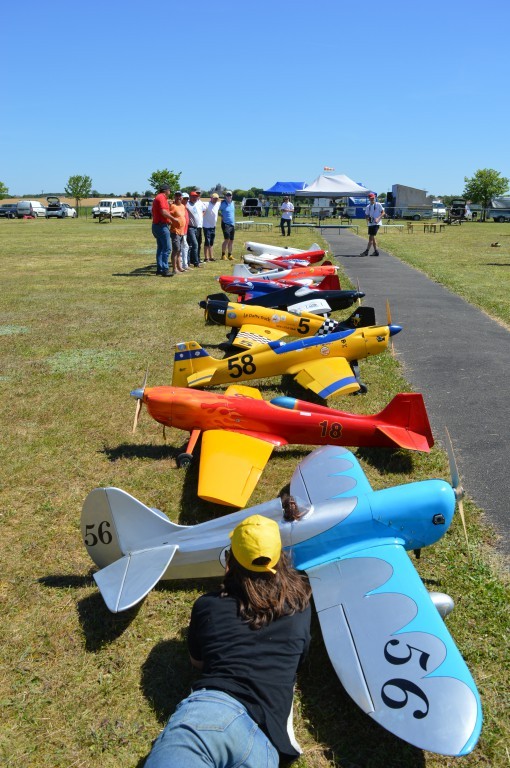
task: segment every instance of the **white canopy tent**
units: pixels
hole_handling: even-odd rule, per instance
[[[362,197],[368,195],[369,190],[355,182],[347,176],[342,174],[336,175],[319,175],[310,185],[299,191],[294,192],[296,197],[321,197],[333,199],[343,197]]]

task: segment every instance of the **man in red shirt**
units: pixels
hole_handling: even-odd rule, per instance
[[[160,188],[153,202],[152,211],[152,233],[157,242],[157,248],[156,257],[157,267],[156,274],[165,277],[171,276],[169,269],[169,257],[171,248],[170,231],[169,226],[171,219],[168,200],[170,193],[170,188],[168,184],[163,184]]]

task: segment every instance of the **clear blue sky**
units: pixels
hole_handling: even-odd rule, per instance
[[[506,0],[487,2],[347,2],[343,0],[278,2],[263,0],[248,2],[134,2],[130,0],[54,3],[26,0],[19,6],[10,3],[0,25],[3,76],[1,89],[0,180],[16,195],[62,190],[71,174],[89,174],[100,193],[146,190],[151,172],[164,168],[182,172],[181,184],[207,188],[219,182],[232,188],[269,187],[278,180],[313,181],[327,165],[380,193],[397,183],[423,188],[436,195],[461,193],[465,177],[482,168],[494,168],[510,178],[508,50],[510,3]]]

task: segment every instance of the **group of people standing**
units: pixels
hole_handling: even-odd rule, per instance
[[[156,259],[157,265],[156,274],[166,278],[189,271],[190,267],[199,268],[203,262],[215,261],[213,250],[217,221],[220,216],[223,236],[221,259],[226,260],[234,260],[233,249],[235,234],[235,206],[231,191],[226,191],[224,198],[221,202],[217,193],[213,193],[208,203],[201,199],[201,190],[196,188],[189,193],[178,191],[172,193],[168,184],[162,184],[152,204],[152,231],[157,243]],[[281,214],[280,225],[282,236],[290,236],[294,207],[287,195],[280,206]],[[203,259],[200,257],[203,243]]]
[[[220,215],[224,239],[222,246],[222,259],[234,260],[232,255],[235,232],[235,208],[232,198],[232,192],[226,191],[224,199],[220,202],[218,193],[213,193],[208,203],[201,199],[201,190],[197,188],[188,193],[180,191],[172,193],[168,184],[163,184],[155,197],[152,208],[152,232],[157,242],[156,261],[157,265],[156,274],[166,278],[189,271],[190,267],[199,268],[203,262],[215,261],[213,250],[217,221]],[[200,257],[203,243],[203,259]]]

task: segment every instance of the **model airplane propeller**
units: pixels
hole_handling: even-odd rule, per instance
[[[99,570],[93,576],[110,611],[125,611],[140,602],[161,579],[220,577],[224,572],[225,551],[230,545],[229,532],[243,519],[253,514],[263,514],[278,522],[284,547],[291,552],[295,567],[308,573],[325,646],[336,673],[347,692],[361,709],[387,730],[419,748],[447,755],[464,755],[474,750],[482,725],[481,703],[473,678],[435,606],[452,602],[447,596],[429,594],[405,551],[435,544],[447,531],[455,514],[456,494],[448,482],[430,480],[374,491],[354,456],[342,447],[326,446],[309,455],[297,468],[291,480],[290,493],[295,505],[288,505],[281,498],[191,527],[173,524],[161,511],[148,507],[118,488],[100,488],[90,492],[83,506],[81,527],[84,544]]]
[[[328,444],[366,447],[373,446],[408,449],[428,452],[434,443],[422,395],[410,393],[396,395],[382,412],[373,416],[351,414],[288,397],[277,397],[268,402],[263,400],[258,389],[240,385],[231,385],[224,394],[165,386],[146,388],[146,377],[142,386],[130,393],[137,401],[133,433],[136,429],[142,402],[146,405],[150,416],[163,425],[177,428],[190,433],[189,444],[177,460],[179,466],[189,466],[198,438],[202,435],[198,488],[198,496],[203,499],[226,505],[241,507],[246,505],[275,447],[289,444],[320,445]]]

